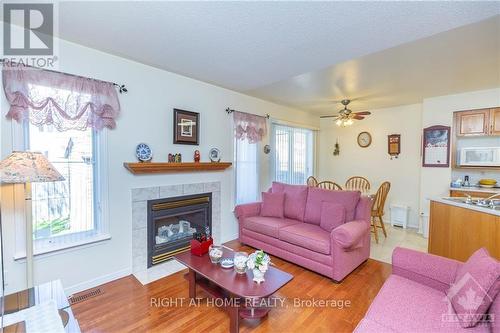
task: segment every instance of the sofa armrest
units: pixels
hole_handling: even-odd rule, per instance
[[[396,247],[393,252],[392,257],[392,262],[393,274],[395,274],[425,285],[444,292],[448,289],[453,282],[455,278],[457,270],[462,264],[458,261],[435,255],[408,249],[404,248]]]
[[[364,220],[355,220],[346,223],[332,230],[331,237],[338,245],[344,249],[348,249],[357,248],[362,242],[363,238],[369,231],[369,225],[366,224]]]
[[[234,210],[235,215],[238,219],[246,217],[254,216],[258,216],[260,214],[261,204],[260,202],[254,202],[256,203],[252,203],[237,205],[235,208],[235,212]]]

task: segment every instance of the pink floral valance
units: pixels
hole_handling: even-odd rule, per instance
[[[265,117],[255,115],[241,112],[234,111],[234,119],[235,137],[240,140],[244,140],[247,139],[250,143],[254,143],[259,142],[267,135],[267,121]]]
[[[28,120],[33,124],[38,126],[45,125],[52,125],[60,131],[76,129],[84,130],[90,127],[100,131],[104,127],[112,129],[116,127],[115,120],[119,114],[120,108],[117,92],[112,83],[105,82],[83,77],[73,76],[62,73],[47,71],[14,63],[5,62],[2,70],[4,91],[10,107],[6,117],[18,121]]]

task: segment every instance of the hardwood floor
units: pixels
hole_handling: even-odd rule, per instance
[[[199,307],[189,306],[188,293],[188,283],[184,276],[187,269],[144,286],[132,275],[101,286],[104,291],[102,295],[71,306],[83,332],[229,332],[229,318],[225,311],[216,307],[208,306],[205,298]],[[277,267],[293,275],[294,279],[280,290],[275,296],[285,298],[284,306],[275,308],[260,322],[253,320],[240,320],[240,332],[351,332],[361,319],[391,271],[391,265],[370,259],[359,267],[340,284],[336,284],[329,279],[286,261],[273,257],[273,261]],[[310,302],[314,300],[337,300],[350,301],[351,305],[343,308],[323,307],[293,306],[297,301]],[[225,243],[229,248],[250,252],[254,250],[235,241]],[[168,304],[178,299],[184,298],[184,304]],[[164,306],[155,306],[154,302],[159,299],[163,299]],[[207,297],[200,289],[196,296]]]

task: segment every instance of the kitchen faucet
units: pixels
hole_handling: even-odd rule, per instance
[[[494,201],[492,199],[500,196],[500,193],[496,193],[496,194],[490,196],[479,201],[479,202],[481,205],[493,207],[494,205]]]

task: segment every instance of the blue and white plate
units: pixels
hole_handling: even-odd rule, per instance
[[[221,263],[221,267],[226,268],[232,268],[234,266],[233,259],[229,258],[224,258],[223,260],[222,258],[220,265]]]
[[[152,158],[152,151],[150,147],[146,144],[145,143],[141,143],[137,145],[136,150],[136,157],[137,157],[139,161],[150,161]]]

